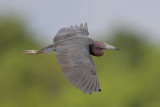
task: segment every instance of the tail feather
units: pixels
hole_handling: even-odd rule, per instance
[[[40,50],[23,50],[19,53],[24,54],[38,54],[43,52]]]

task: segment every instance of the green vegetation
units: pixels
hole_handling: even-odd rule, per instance
[[[55,53],[42,54],[36,55],[21,55],[19,52],[23,49],[40,49],[41,45],[32,39],[36,37],[29,32],[28,32],[22,22],[17,19],[11,18],[0,18],[0,107],[67,107],[160,107],[160,49],[156,47],[148,42],[143,38],[139,38],[140,35],[135,33],[121,30],[116,32],[115,34],[111,36],[110,40],[106,40],[111,44],[121,48],[121,51],[109,50],[105,50],[105,55],[102,57],[93,57],[97,70],[97,74],[102,92],[94,93],[92,95],[84,94],[80,91],[69,84],[62,74],[56,60]]]

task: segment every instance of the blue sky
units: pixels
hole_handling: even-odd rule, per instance
[[[160,0],[0,0],[0,13],[5,15],[9,13],[17,14],[24,19],[31,30],[38,33],[37,37],[41,40],[47,41],[51,41],[52,39],[60,28],[87,22],[88,24],[91,39],[92,38],[102,38],[100,35],[107,33],[111,33],[116,27],[120,25],[129,26],[134,29],[146,33],[149,39],[160,41]]]

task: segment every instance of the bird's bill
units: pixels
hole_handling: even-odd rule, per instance
[[[111,45],[109,45],[105,43],[105,49],[111,49],[120,50],[120,49]]]

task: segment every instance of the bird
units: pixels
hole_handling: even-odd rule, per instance
[[[89,38],[88,37],[89,33],[87,23],[73,26],[66,28],[61,28],[56,35],[53,40],[53,44],[47,46],[39,50],[23,50],[19,53],[24,54],[32,54],[47,53],[55,51],[56,53],[56,57],[61,69],[62,73],[67,80],[74,86],[79,89],[86,94],[87,93],[91,94],[94,92],[101,92],[101,91],[97,77],[96,72],[96,68],[94,63],[91,57],[91,55],[99,57],[104,55],[103,49],[111,49],[120,50],[120,49],[106,43],[100,41],[96,41]]]

